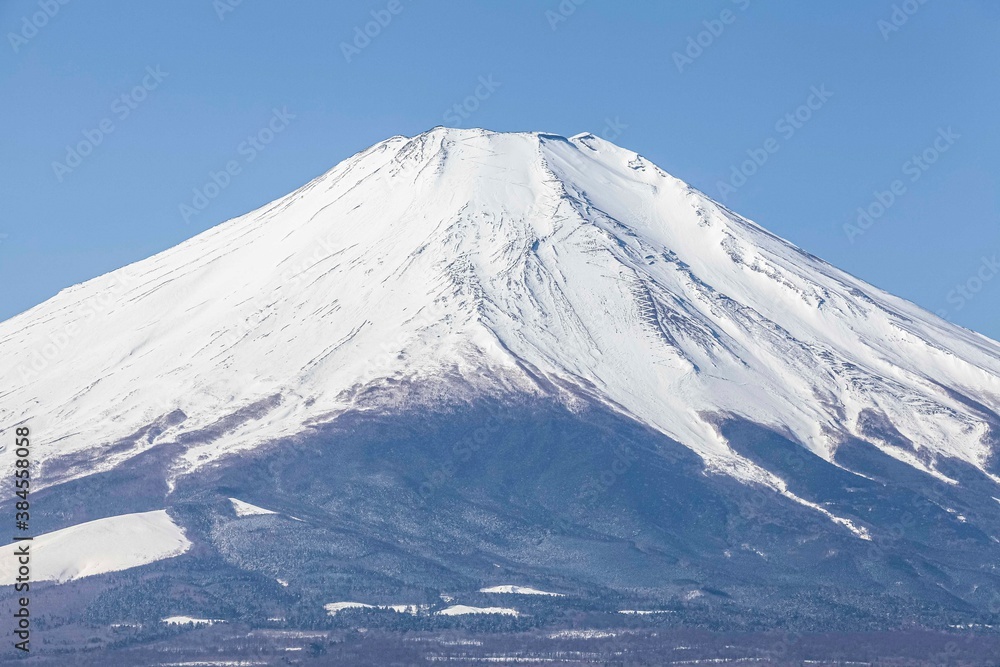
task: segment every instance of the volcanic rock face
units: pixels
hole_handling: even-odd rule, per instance
[[[348,585],[419,595],[449,587],[522,584],[592,595],[635,595],[657,601],[710,599],[777,614],[808,587],[810,615],[832,601],[875,616],[918,599],[932,617],[993,612],[1000,495],[1000,345],[845,274],[723,207],[634,153],[594,137],[437,128],[414,138],[394,137],[357,154],[288,196],[139,263],[79,285],[0,325],[0,429],[31,423],[45,499],[39,520],[53,530],[104,516],[170,508],[215,569],[285,582],[321,610],[326,596]],[[304,554],[294,563],[255,539],[249,526],[279,531]],[[190,579],[186,554],[155,566]],[[275,512],[236,516],[230,497]],[[221,619],[226,611],[209,605],[196,611]],[[495,580],[497,567],[519,581]]]

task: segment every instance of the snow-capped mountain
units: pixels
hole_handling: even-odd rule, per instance
[[[844,439],[866,436],[871,423],[891,423],[896,437],[877,443],[893,457],[932,473],[940,456],[957,458],[988,471],[998,443],[986,409],[1000,412],[1000,344],[941,320],[826,264],[707,198],[636,154],[586,133],[570,139],[539,133],[508,134],[438,128],[413,138],[394,137],[354,156],[302,188],[268,206],[219,226],[169,251],[62,292],[53,299],[0,325],[0,372],[9,380],[0,399],[0,423],[5,430],[29,418],[48,436],[37,452],[44,462],[87,452],[87,464],[71,474],[107,469],[150,447],[203,431],[244,409],[254,408],[253,417],[188,449],[175,466],[178,473],[336,417],[367,387],[405,379],[446,387],[455,379],[483,391],[586,394],[689,446],[713,468],[746,479],[782,485],[733,450],[717,429],[717,414],[733,414],[778,430],[829,461]],[[112,446],[152,424],[161,425],[124,448]]]
[[[36,435],[37,483],[45,487],[44,522],[51,531],[109,516],[170,509],[197,548],[158,564],[181,578],[191,554],[214,553],[212,564],[280,582],[271,603],[296,590],[319,609],[362,585],[399,592],[391,600],[362,599],[361,606],[427,604],[446,585],[470,590],[608,590],[690,602],[708,591],[759,606],[759,585],[788,589],[770,599],[773,613],[800,593],[804,576],[841,603],[870,611],[873,586],[895,586],[880,609],[913,595],[937,609],[989,610],[983,577],[993,581],[1000,524],[1000,343],[948,323],[825,263],[706,197],[635,153],[595,137],[436,128],[413,138],[395,136],[351,157],[297,191],[146,260],[66,290],[0,326],[0,432],[28,422]],[[294,535],[309,555],[293,566],[254,539],[251,525]],[[220,619],[226,610],[209,605],[165,611]],[[14,465],[9,445],[1,462]]]

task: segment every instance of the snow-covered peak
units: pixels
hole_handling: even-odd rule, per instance
[[[29,420],[48,435],[35,454],[47,462],[87,451],[57,473],[63,479],[109,467],[162,442],[188,442],[177,473],[329,420],[366,400],[403,400],[390,389],[405,380],[438,397],[518,393],[600,401],[682,442],[717,470],[783,488],[781,482],[736,454],[716,428],[719,415],[736,415],[776,429],[827,459],[850,436],[877,440],[871,422],[896,435],[878,444],[895,457],[933,473],[937,457],[956,457],[985,470],[996,445],[988,411],[1000,412],[1000,344],[953,325],[840,271],[719,205],[635,153],[589,134],[499,133],[476,129],[436,128],[414,137],[393,137],[357,154],[281,199],[145,260],[80,285],[0,325],[0,372],[10,380],[0,397],[0,429]]]

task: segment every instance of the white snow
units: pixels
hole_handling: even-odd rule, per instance
[[[627,615],[643,615],[660,614],[675,613],[671,610],[619,610],[617,613]]]
[[[512,594],[527,595],[537,595],[559,597],[563,597],[564,594],[549,592],[533,588],[514,585],[500,585],[481,589],[478,592],[485,593]]]
[[[30,543],[32,581],[55,581],[60,583],[104,573],[125,570],[181,555],[189,549],[191,544],[180,527],[175,524],[165,510],[114,516],[79,524],[37,536]],[[18,564],[14,555],[18,542],[0,548],[0,585],[15,584]]]
[[[337,602],[324,605],[324,609],[331,615],[335,615],[340,611],[345,609],[366,608],[377,608],[373,605],[356,602]]]
[[[429,605],[404,604],[386,605],[379,605],[347,601],[349,602],[337,602],[324,605],[324,609],[332,616],[346,609],[377,609],[409,614],[416,615],[429,609]]]
[[[28,419],[45,437],[34,446],[36,462],[85,455],[92,464],[43,478],[46,485],[112,468],[148,448],[200,431],[214,434],[187,446],[172,475],[184,475],[227,455],[303,431],[356,407],[363,388],[416,378],[436,398],[461,380],[463,397],[472,391],[548,394],[570,403],[583,393],[679,441],[700,455],[712,470],[773,488],[866,540],[866,528],[789,494],[783,481],[736,453],[715,426],[718,415],[731,414],[774,428],[829,461],[845,439],[865,436],[863,424],[869,415],[892,425],[899,436],[874,443],[889,455],[933,475],[938,457],[956,457],[984,471],[990,450],[987,418],[948,389],[1000,412],[1000,344],[950,323],[830,266],[721,206],[635,153],[585,133],[574,137],[439,128],[412,138],[394,137],[357,154],[289,195],[140,262],[68,289],[0,325],[0,433]],[[244,418],[213,429],[224,418],[249,407]],[[13,449],[0,453],[0,468],[12,466]]]
[[[198,618],[180,615],[163,618],[162,622],[171,625],[202,624],[211,625],[217,623],[225,623],[226,621],[219,619],[208,619]]]
[[[229,498],[238,517],[243,517],[257,515],[268,515],[277,514],[277,512],[256,506],[246,502],[233,498]]]
[[[594,630],[565,630],[552,633],[548,635],[548,639],[599,639],[616,637],[619,633],[607,631]]]
[[[769,474],[773,481],[772,484],[782,495],[802,505],[812,509],[826,516],[833,522],[846,528],[857,537],[862,540],[871,541],[871,535],[867,528],[858,525],[848,519],[837,516],[825,508],[817,504],[804,499],[787,490],[784,480],[781,480],[776,477]]]
[[[437,612],[438,615],[452,616],[474,614],[494,614],[503,615],[518,616],[521,614],[516,610],[511,608],[499,607],[478,607],[463,605],[453,605]]]

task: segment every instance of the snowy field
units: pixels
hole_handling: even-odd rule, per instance
[[[30,543],[31,563],[31,577],[33,581],[55,581],[60,583],[104,573],[124,570],[184,554],[192,544],[186,537],[182,529],[175,524],[165,510],[148,512],[114,516],[80,524],[35,537]],[[11,544],[0,548],[0,585],[10,585],[16,581],[18,564],[14,554],[18,546]]]

